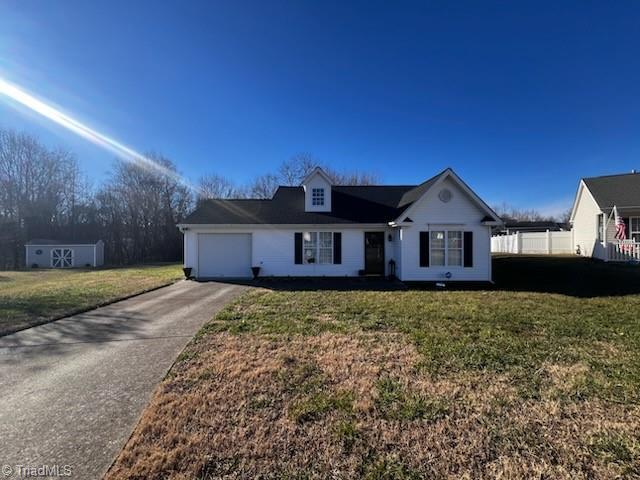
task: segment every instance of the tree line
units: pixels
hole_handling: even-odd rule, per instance
[[[282,163],[276,171],[261,175],[244,185],[240,185],[223,176],[214,173],[200,177],[194,188],[182,181],[174,163],[161,155],[152,153],[146,156],[163,168],[151,169],[129,162],[116,160],[105,182],[97,188],[93,187],[81,170],[73,153],[61,148],[49,149],[31,135],[0,129],[0,269],[22,268],[25,261],[25,242],[39,238],[63,240],[104,241],[106,263],[117,265],[151,262],[179,261],[182,256],[182,236],[176,226],[199,202],[209,198],[271,198],[279,185],[296,186],[317,166],[321,166],[337,185],[364,185],[380,183],[376,173],[339,171],[322,164],[310,154],[299,154]],[[505,219],[528,220],[552,220],[534,210],[520,210],[502,204],[495,210]],[[162,170],[176,174],[166,176]]]
[[[271,198],[278,185],[297,185],[319,163],[309,154],[300,154],[285,162],[274,172],[262,175],[245,185],[238,185],[223,176],[213,174],[202,176],[193,189],[181,181],[175,164],[158,153],[146,156],[175,175],[169,175],[125,161],[116,160],[105,182],[95,189],[80,169],[75,155],[69,150],[48,148],[31,135],[0,129],[0,269],[16,269],[24,267],[26,242],[32,239],[46,239],[86,241],[104,240],[106,263],[117,265],[151,262],[179,261],[182,257],[182,236],[176,226],[201,200],[208,198]],[[379,180],[373,173],[341,172],[322,166],[337,184],[372,184]]]

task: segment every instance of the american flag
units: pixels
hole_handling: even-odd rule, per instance
[[[614,211],[615,225],[616,229],[615,238],[621,241],[626,240],[626,227],[623,218],[619,214],[617,210],[616,206],[614,206]]]

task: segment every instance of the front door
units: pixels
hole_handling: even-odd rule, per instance
[[[384,232],[365,232],[364,238],[365,244],[365,274],[371,274],[384,275],[385,270],[384,259],[385,261],[384,248]]]

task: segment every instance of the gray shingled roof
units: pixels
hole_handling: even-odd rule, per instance
[[[304,210],[304,191],[302,187],[279,187],[272,199],[207,200],[201,203],[198,208],[183,221],[184,224],[339,224],[362,223],[386,223],[396,219],[409,205],[398,206],[403,196],[416,186],[332,186],[332,212],[308,212]]]
[[[396,219],[429,189],[447,169],[419,185],[373,186],[332,186],[331,201],[331,212],[305,212],[304,191],[303,187],[279,187],[272,199],[205,200],[181,223],[188,224],[339,224],[387,223]]]
[[[586,185],[598,204],[603,209],[609,209],[614,206],[621,207],[640,207],[640,174],[636,173],[614,175],[586,178],[583,179]]]
[[[214,199],[202,201],[196,209],[181,224],[273,224],[277,225],[320,224],[385,224],[399,218],[414,202],[420,198],[436,183],[438,179],[451,169],[446,169],[419,185],[371,186],[347,186],[335,185],[331,187],[331,212],[305,212],[304,187],[279,187],[272,199],[247,199],[227,200]],[[493,217],[487,216],[482,221],[494,221]]]

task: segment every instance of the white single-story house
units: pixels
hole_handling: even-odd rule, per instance
[[[617,261],[640,260],[640,174],[634,172],[627,174],[612,175],[580,179],[570,219],[576,245],[581,255],[600,259],[606,261]]]
[[[102,240],[90,241],[39,239],[34,239],[26,243],[26,266],[36,268],[77,268],[102,266],[104,263],[104,244]]]
[[[184,266],[192,269],[192,275],[198,279],[234,277],[243,278],[252,277],[252,267],[259,267],[259,275],[276,277],[386,275],[393,275],[405,281],[492,281],[490,241],[492,227],[501,224],[500,217],[449,168],[419,185],[403,186],[353,186],[333,185],[329,176],[319,167],[307,176],[299,187],[280,186],[271,199],[206,200],[178,226],[184,234]]]

